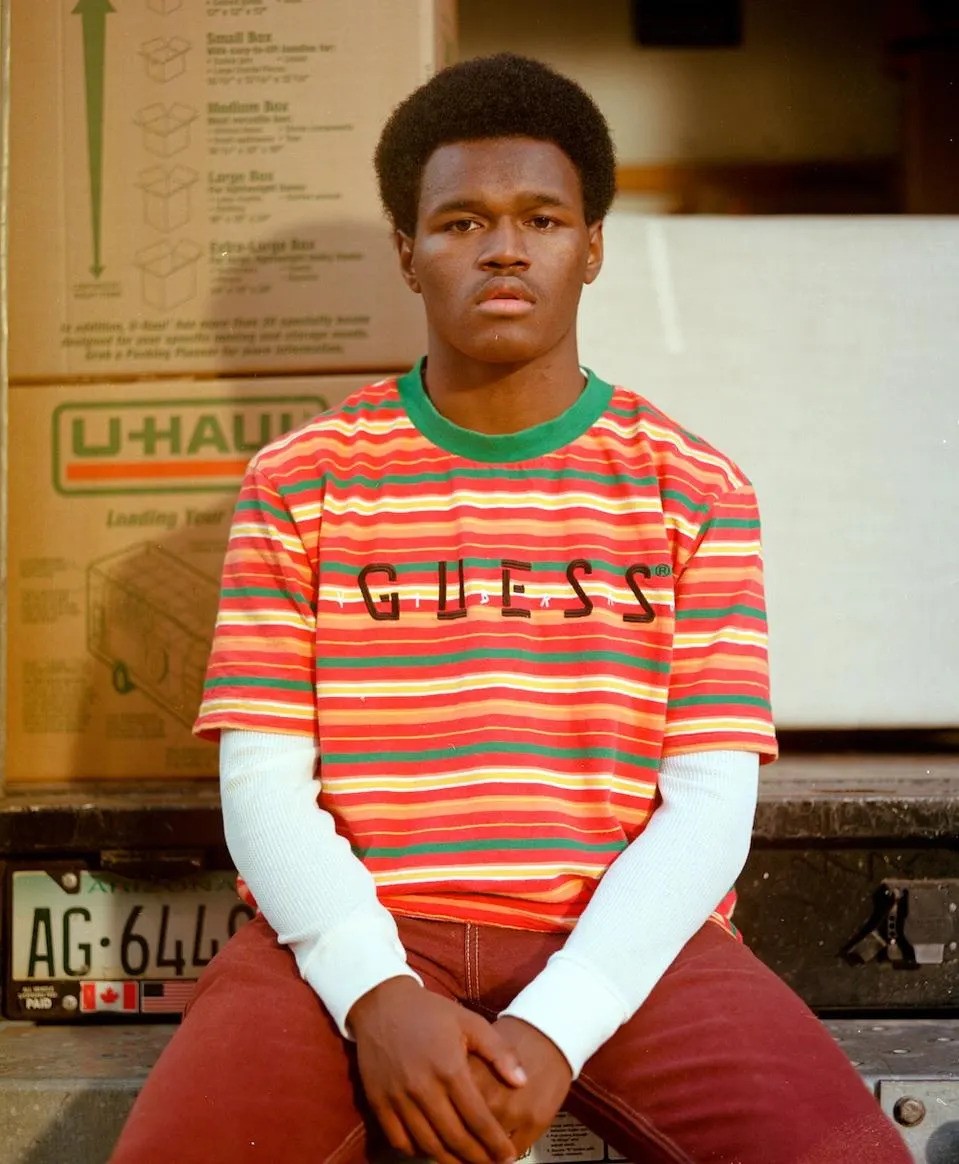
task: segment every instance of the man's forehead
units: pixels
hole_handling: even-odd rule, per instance
[[[583,200],[578,172],[566,153],[552,142],[522,137],[499,137],[453,142],[441,145],[431,155],[423,169],[420,191],[421,204],[439,202],[460,204],[467,209],[469,203],[486,199],[510,197],[518,200],[577,205]]]

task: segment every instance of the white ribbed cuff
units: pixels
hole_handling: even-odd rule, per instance
[[[502,1014],[523,1020],[548,1037],[561,1051],[572,1069],[574,1079],[578,1077],[584,1063],[632,1016],[624,1001],[608,990],[603,982],[597,978],[595,968],[584,965],[560,950],[550,958],[544,968],[516,997]]]
[[[397,935],[392,916],[378,917],[368,913],[341,926],[333,934],[314,945],[302,962],[297,958],[302,977],[316,992],[328,1010],[345,1038],[353,1039],[346,1022],[350,1009],[361,997],[386,980],[400,976],[410,976],[422,986],[422,980],[407,964],[405,951]]]

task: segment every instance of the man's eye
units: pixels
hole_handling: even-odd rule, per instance
[[[556,226],[556,220],[548,215],[536,215],[530,221],[532,226],[539,230],[546,230]]]
[[[448,223],[446,229],[456,233],[467,233],[478,227],[478,223],[474,220],[466,219],[461,219],[452,221]]]

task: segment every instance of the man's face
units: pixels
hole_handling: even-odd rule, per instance
[[[582,287],[595,279],[602,263],[602,223],[585,223],[580,177],[567,155],[551,142],[515,137],[460,142],[441,146],[431,156],[423,171],[415,237],[397,236],[402,269],[409,287],[423,295],[432,351],[438,344],[469,359],[490,363],[524,363],[550,352],[567,339],[575,345],[576,314]]]

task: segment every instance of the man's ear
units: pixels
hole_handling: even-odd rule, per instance
[[[394,233],[394,242],[398,254],[402,276],[411,290],[418,294],[422,292],[414,270],[413,261],[414,239],[398,229]]]
[[[599,274],[602,266],[604,253],[603,232],[603,220],[601,219],[588,226],[589,244],[586,267],[583,280],[585,285],[591,284]]]

